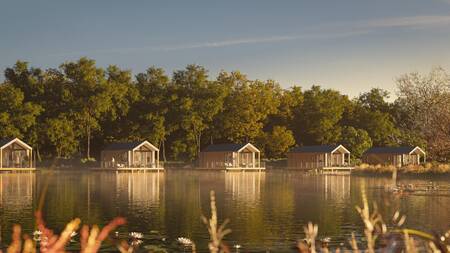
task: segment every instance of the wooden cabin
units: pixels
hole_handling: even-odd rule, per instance
[[[391,165],[395,166],[400,167],[408,165],[417,165],[421,163],[421,162],[425,162],[426,154],[420,147],[416,146],[417,147],[374,147],[369,149],[363,154],[362,159],[363,163],[378,165],[376,164],[385,165]]]
[[[264,166],[261,166],[261,158],[260,151],[255,146],[250,143],[245,144],[216,144],[210,145],[199,153],[199,167],[202,168],[212,169],[243,170],[260,170],[264,169]]]
[[[317,146],[305,146],[293,148],[287,155],[287,160],[288,168],[297,169],[320,169],[330,167],[342,167],[349,166],[350,162],[350,152],[344,146],[340,145],[319,145]]]
[[[139,142],[113,143],[107,146],[102,150],[101,155],[101,167],[104,169],[112,169],[123,170],[142,169],[159,170],[163,169],[160,163],[159,158],[159,149],[147,141],[143,141]]]
[[[0,170],[13,170],[34,169],[33,160],[32,147],[24,142],[17,138],[6,138],[4,139],[0,139]]]

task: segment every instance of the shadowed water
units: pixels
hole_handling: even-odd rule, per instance
[[[386,192],[383,186],[391,184],[390,178],[325,175],[309,175],[298,172],[283,172],[279,171],[255,172],[167,171],[163,173],[56,172],[51,175],[43,172],[15,174],[0,174],[0,210],[1,240],[3,246],[8,242],[12,224],[16,223],[21,224],[27,233],[32,233],[34,226],[33,210],[37,207],[40,192],[48,182],[48,187],[43,210],[48,226],[58,231],[64,228],[65,224],[75,217],[80,217],[84,223],[103,225],[116,216],[127,217],[128,225],[119,230],[123,236],[133,231],[144,233],[146,239],[141,246],[156,244],[174,251],[181,250],[175,243],[177,237],[187,237],[196,242],[200,251],[205,251],[208,238],[207,231],[200,218],[202,214],[209,215],[209,191],[215,190],[220,221],[230,217],[231,234],[225,238],[230,247],[237,244],[242,245],[241,251],[264,252],[268,250],[275,252],[289,252],[297,240],[303,238],[303,226],[309,221],[319,224],[319,237],[331,236],[333,245],[347,241],[353,231],[361,235],[363,225],[355,209],[355,205],[361,205],[361,184],[365,185],[369,201],[376,201],[388,224],[394,212],[398,210],[407,215],[406,226],[427,231],[442,231],[450,228],[450,192],[442,192],[438,194],[418,194],[396,195]],[[427,184],[430,179],[403,179],[400,183]],[[440,185],[449,185],[449,179],[431,179]]]

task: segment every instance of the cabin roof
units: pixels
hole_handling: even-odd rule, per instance
[[[122,142],[112,143],[108,145],[103,149],[105,150],[131,150],[135,148],[141,144],[143,142],[139,141],[135,141],[137,142]]]
[[[260,152],[259,151],[255,146],[250,143],[242,144],[229,143],[227,144],[211,144],[201,151],[204,152],[239,152],[243,150],[245,148],[249,148],[254,151],[256,152]]]
[[[25,148],[30,150],[33,148],[27,144],[19,139],[11,137],[12,138],[4,138],[0,139],[0,148],[4,148],[5,147],[9,144],[13,142],[17,142]]]
[[[424,151],[418,147],[402,146],[404,147],[373,147],[369,149],[364,153],[367,154],[409,154],[413,152],[417,149],[419,149],[423,154],[424,152]]]
[[[331,153],[340,147],[342,147],[345,151],[349,152],[346,148],[341,145],[315,145],[311,146],[306,146],[296,147],[290,150],[292,151],[289,152],[294,153]]]
[[[104,151],[119,150],[132,150],[136,149],[145,144],[147,144],[153,149],[157,151],[160,150],[153,145],[147,141],[137,141],[133,142],[122,142],[112,143],[108,145],[103,149]]]
[[[15,139],[16,138],[1,138],[0,141],[0,148],[4,147],[4,146]]]
[[[206,147],[203,151],[204,152],[217,152],[234,151],[238,151],[246,145],[247,144],[239,144],[229,143],[227,144],[212,144]]]

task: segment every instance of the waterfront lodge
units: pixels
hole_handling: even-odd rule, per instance
[[[350,151],[342,145],[316,145],[314,146],[304,146],[293,148],[287,155],[287,167],[291,169],[311,169],[338,168],[342,168],[349,167],[351,160]]]
[[[401,167],[409,165],[418,165],[426,161],[426,154],[424,150],[417,146],[415,147],[373,147],[369,149],[363,154],[362,159],[364,163],[375,165],[392,165],[397,167]]]
[[[260,150],[256,148],[252,143],[248,143],[246,144],[212,144],[207,147],[199,153],[198,166],[204,169],[214,169],[237,170],[264,170],[265,168],[261,162],[261,157]]]
[[[0,140],[0,170],[34,170],[33,157],[33,150],[31,146],[21,140],[17,138],[5,138]]]
[[[100,161],[101,165],[101,169],[130,170],[163,170],[162,164],[159,159],[159,149],[154,146],[154,145],[147,141],[138,141],[136,142],[132,142],[112,143],[105,147],[101,152],[101,157]]]
[[[131,142],[111,143],[102,150],[100,156],[100,170],[164,170],[159,158],[160,150],[148,141]],[[196,166],[201,169],[248,170],[264,170],[265,166],[261,161],[261,151],[251,143],[241,144],[230,143],[232,144],[212,144],[203,149],[199,154]],[[313,169],[324,170],[351,170],[351,152],[342,145],[323,145],[295,147],[287,153],[287,168],[309,170]],[[424,150],[417,146],[415,147],[372,147],[362,154],[362,162],[373,165],[390,165],[398,167],[420,164],[426,162],[426,154]],[[18,138],[5,138],[0,140],[0,170],[8,171],[35,170],[32,147]]]

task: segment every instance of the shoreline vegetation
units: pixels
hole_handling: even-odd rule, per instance
[[[300,253],[333,252],[366,252],[370,253],[379,252],[402,252],[411,253],[422,252],[443,253],[450,252],[450,230],[430,233],[404,227],[407,217],[398,211],[389,219],[383,217],[375,202],[371,209],[363,185],[362,188],[362,206],[355,207],[364,225],[363,238],[358,240],[354,231],[348,241],[340,244],[335,248],[331,248],[329,244],[331,238],[327,237],[320,238],[318,226],[310,222],[303,227],[304,239],[299,238],[296,245],[286,245],[286,249],[290,248]],[[153,240],[150,244],[144,243],[144,235],[136,232],[131,232],[127,235],[121,235],[115,229],[126,224],[126,218],[117,217],[101,229],[97,225],[89,226],[84,224],[79,231],[81,220],[76,218],[69,222],[59,236],[47,227],[39,208],[36,212],[36,230],[33,237],[23,235],[19,225],[14,225],[12,231],[11,242],[5,251],[9,253],[21,252],[25,253],[46,252],[65,252],[70,248],[70,252],[92,253],[101,251],[105,251],[105,244],[114,245],[115,249],[108,246],[109,251],[114,251],[123,253],[142,252],[164,253],[171,252],[197,252],[198,246],[190,238],[180,237],[174,242],[177,248],[170,248],[164,238],[157,242]],[[226,227],[230,220],[226,219],[223,223],[219,223],[214,190],[210,192],[210,205],[211,217],[202,216],[201,218],[210,236],[207,246],[207,251],[211,253],[221,253],[240,252],[241,246],[237,245],[229,246],[226,241],[226,235],[233,232]],[[43,199],[41,194],[40,207],[42,207]]]
[[[391,176],[396,170],[399,175],[446,175],[450,175],[450,163],[428,162],[427,163],[418,165],[409,165],[398,168],[392,165],[371,165],[363,163],[354,166],[351,174],[358,175],[376,175]],[[38,165],[39,169],[50,170],[88,170],[92,168],[100,167],[97,161],[82,162],[78,159],[54,159],[56,160],[42,162]],[[296,169],[290,169],[286,167],[286,159],[278,159],[274,160],[266,160],[265,162],[267,166],[266,170],[271,170],[278,171],[282,170],[297,171],[303,171],[307,172],[306,170]],[[184,169],[189,170],[196,169],[196,165],[195,162],[174,161],[168,161],[164,163],[165,169],[171,170],[172,169]]]
[[[355,167],[352,173],[361,175],[368,174],[391,175],[395,172],[400,175],[450,175],[450,164],[447,164],[434,162],[432,163],[427,163],[419,165],[409,165],[398,168],[391,165],[386,165],[388,166],[378,164],[378,165],[361,164]]]

